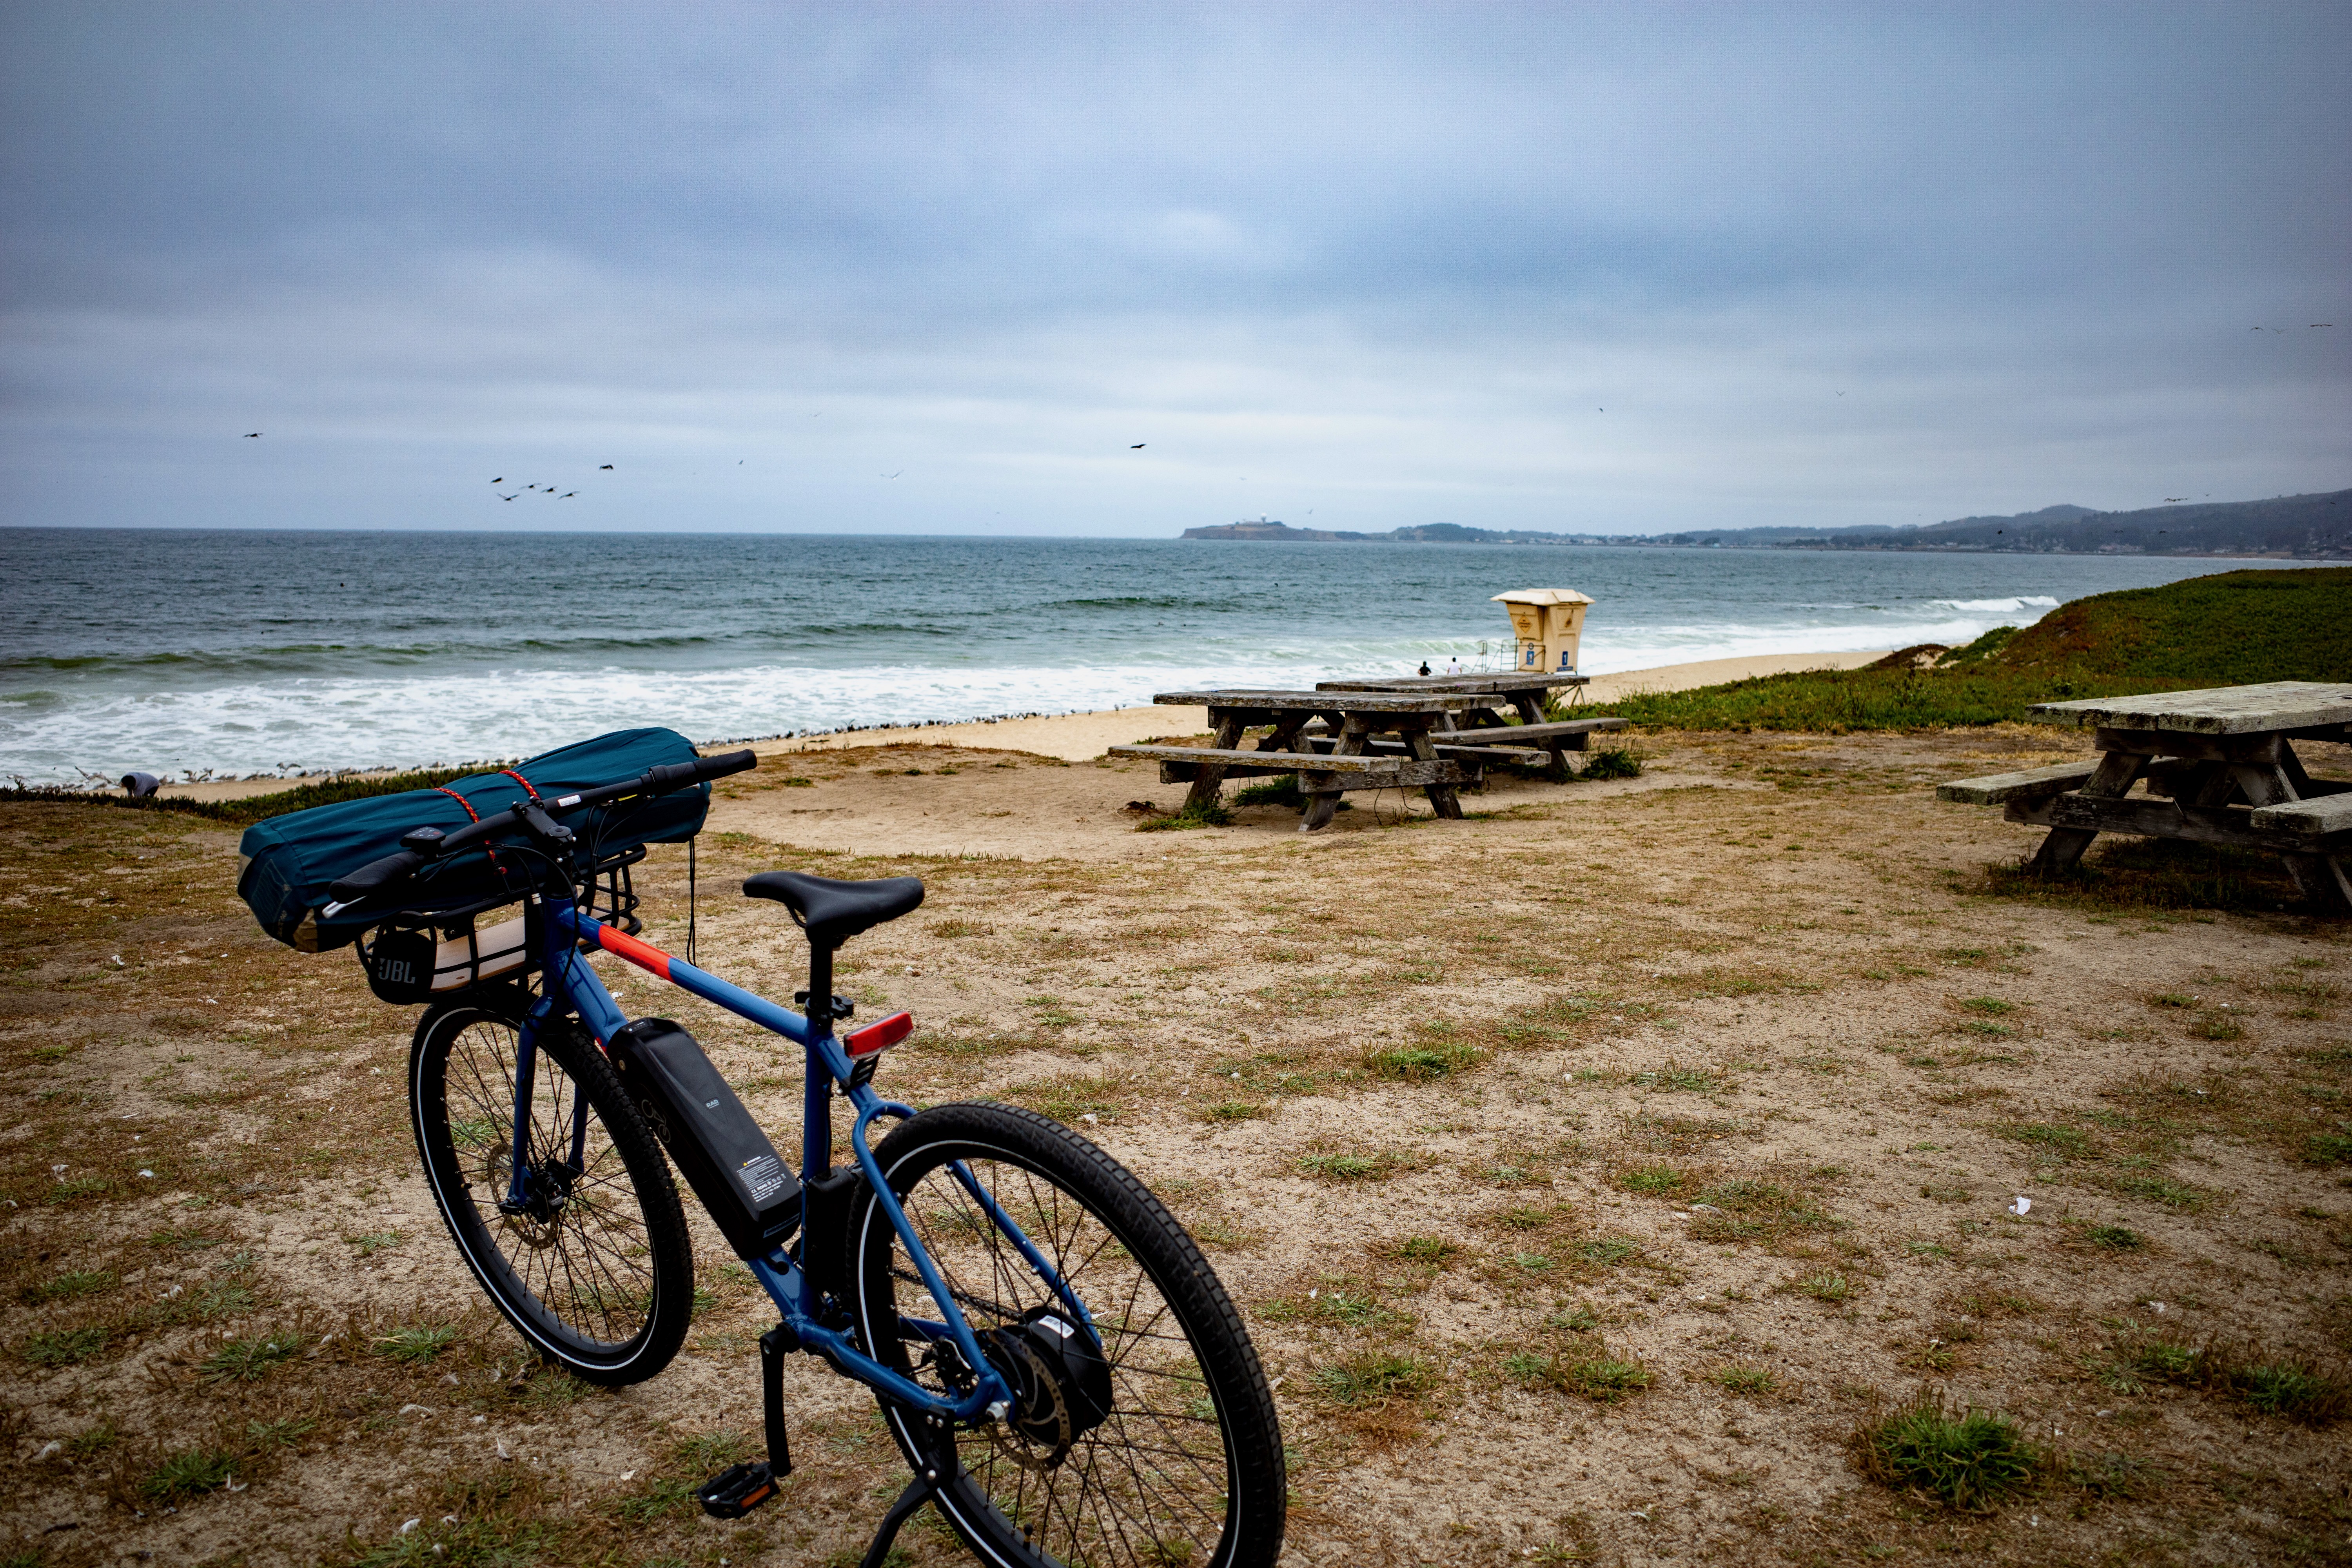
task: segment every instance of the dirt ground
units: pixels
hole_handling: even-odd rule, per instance
[[[1642,776],[1600,784],[1496,780],[1457,823],[1389,794],[1304,837],[1283,806],[1242,807],[1228,828],[1139,831],[1181,795],[1146,767],[916,744],[779,755],[723,787],[698,858],[703,963],[773,994],[802,984],[797,935],[776,907],[730,896],[751,869],[924,877],[922,910],[845,951],[844,990],[921,1021],[883,1068],[885,1088],[919,1102],[992,1095],[1080,1125],[1169,1198],[1243,1305],[1276,1386],[1295,1491],[1287,1563],[2352,1563],[2347,1428],[2265,1414],[2225,1386],[2171,1379],[2149,1345],[2201,1346],[2342,1382],[2352,1325],[2352,924],[2280,909],[2288,887],[2267,867],[2116,851],[2087,887],[2043,891],[2004,875],[2034,837],[1990,811],[1935,803],[1934,781],[2056,760],[2071,737],[2005,729],[1913,737],[1648,735]],[[707,1224],[695,1237],[703,1296],[686,1353],[654,1382],[608,1394],[535,1368],[477,1297],[424,1193],[400,1099],[412,1016],[373,1002],[350,953],[305,958],[264,938],[234,898],[236,836],[186,816],[78,806],[0,806],[9,1110],[0,1173],[0,1388],[16,1482],[0,1501],[0,1563],[850,1563],[904,1473],[867,1402],[813,1361],[787,1372],[798,1471],[767,1510],[734,1525],[702,1520],[685,1490],[753,1441],[761,1302]],[[1980,1515],[1886,1489],[1855,1463],[1855,1431],[1921,1392],[2012,1417],[2043,1451],[2038,1480]],[[624,1006],[685,1021],[773,1129],[796,1116],[798,1068],[740,1024],[625,970]],[[664,849],[645,879],[652,941],[683,943],[686,856]],[[902,1537],[909,1564],[968,1561],[927,1525]],[[2352,773],[2344,748],[2315,747],[2315,772]]]

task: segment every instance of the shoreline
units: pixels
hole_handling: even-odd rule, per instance
[[[1028,752],[1070,762],[1091,761],[1114,744],[1135,744],[1158,736],[1199,734],[1209,727],[1203,708],[1147,705],[1083,712],[833,731],[815,734],[701,743],[706,746],[747,746],[761,756],[890,745],[942,745]],[[1748,656],[1680,663],[1593,677],[1581,700],[1603,703],[1643,693],[1680,690],[1761,676],[1812,669],[1853,669],[1884,657],[1890,649]],[[297,777],[260,777],[163,785],[161,795],[203,801],[238,799],[297,787],[306,780]],[[386,777],[413,769],[387,768],[310,777]]]

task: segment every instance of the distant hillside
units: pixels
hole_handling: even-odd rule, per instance
[[[2120,512],[2102,512],[2063,504],[2014,516],[1970,517],[1916,527],[1866,526],[1824,531],[1781,528],[1693,531],[1646,537],[1631,542],[1655,545],[2032,552],[2074,552],[2270,556],[2306,559],[2352,559],[2352,489],[2250,501],[2183,504]]]
[[[1489,530],[1451,523],[1415,525],[1379,533],[1295,528],[1269,519],[1184,530],[1184,539],[1229,541],[1494,543],[1593,546],[1748,548],[2207,555],[2352,560],[2352,490],[2250,501],[2200,502],[2121,512],[2101,512],[2073,505],[2056,505],[2013,516],[1962,518],[1923,526],[1864,526],[1834,530],[1769,527],[1633,536]]]

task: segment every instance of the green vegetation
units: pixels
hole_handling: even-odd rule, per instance
[[[1592,751],[1581,770],[1576,775],[1580,780],[1595,781],[1637,777],[1643,772],[1638,753],[1624,748],[1604,748]]]
[[[1231,812],[1223,806],[1213,803],[1197,805],[1189,801],[1176,813],[1150,818],[1138,825],[1137,831],[1170,831],[1228,826],[1232,821]]]
[[[2352,680],[2352,644],[2340,631],[2352,618],[2352,568],[2230,572],[2074,600],[2026,629],[2000,627],[1924,669],[1902,655],[1858,670],[1799,672],[1580,707],[1580,715],[1615,715],[1654,728],[1843,731],[1978,725],[2021,720],[2032,702],[2282,679]]]
[[[1505,1363],[1506,1372],[1527,1387],[1548,1387],[1604,1404],[1619,1403],[1650,1387],[1653,1374],[1637,1361],[1608,1353],[1597,1337],[1575,1341],[1550,1356],[1524,1352],[1509,1355]]]
[[[338,777],[300,784],[287,790],[223,801],[203,801],[164,795],[136,801],[118,793],[20,786],[0,789],[0,802],[52,801],[187,814],[234,826],[243,826],[308,808],[351,800],[437,787],[451,781],[485,772],[484,765],[418,770],[374,778]]]
[[[302,1345],[301,1336],[290,1331],[282,1331],[267,1336],[232,1339],[221,1344],[199,1363],[199,1374],[209,1382],[257,1381],[280,1363],[291,1358]]]
[[[1379,1077],[1421,1081],[1444,1077],[1475,1063],[1479,1054],[1475,1048],[1461,1042],[1433,1041],[1429,1043],[1377,1049],[1367,1048],[1363,1054],[1364,1065]]]
[[[378,1353],[398,1362],[414,1363],[431,1360],[446,1349],[455,1339],[455,1328],[444,1325],[421,1325],[405,1328],[376,1338],[372,1344]]]
[[[1416,1396],[1436,1386],[1437,1378],[1434,1369],[1417,1358],[1389,1352],[1366,1352],[1317,1370],[1311,1381],[1318,1393],[1342,1408],[1360,1410],[1381,1406],[1397,1398]]]
[[[1956,1509],[1983,1511],[2028,1486],[2043,1462],[2042,1455],[2013,1423],[2000,1415],[1971,1408],[1954,1415],[1937,1396],[1928,1395],[1866,1426],[1857,1434],[1856,1449],[1862,1469],[1883,1485],[1928,1495]]]

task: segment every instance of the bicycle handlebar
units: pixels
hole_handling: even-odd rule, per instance
[[[320,912],[330,920],[348,908],[383,896],[409,881],[425,865],[515,827],[528,827],[537,837],[554,838],[563,832],[550,813],[568,813],[637,795],[656,795],[757,767],[757,754],[747,749],[681,763],[657,765],[634,780],[542,801],[533,800],[513,809],[485,817],[439,837],[429,853],[406,847],[362,867],[330,885],[331,900]]]

